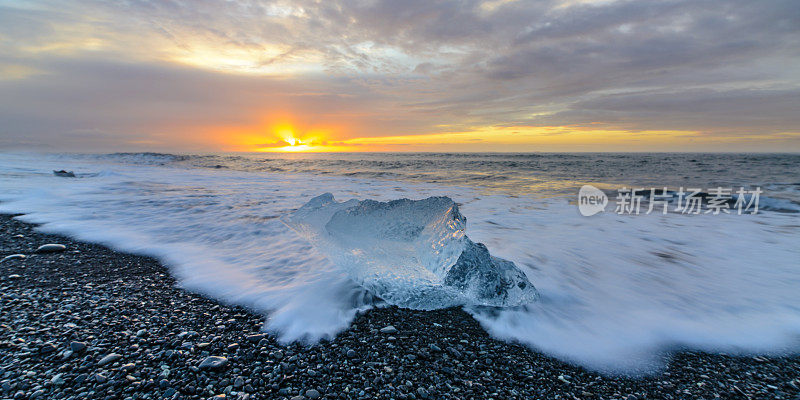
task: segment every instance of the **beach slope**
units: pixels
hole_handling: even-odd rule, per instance
[[[313,398],[479,399],[496,398],[633,399],[681,399],[690,398],[793,399],[800,394],[800,358],[737,357],[691,352],[672,356],[665,371],[639,378],[606,376],[547,357],[522,346],[491,339],[474,319],[460,309],[413,311],[394,307],[375,309],[358,316],[350,328],[332,339],[309,347],[300,344],[280,345],[273,336],[261,333],[264,316],[179,289],[167,270],[152,258],[120,253],[99,245],[78,242],[65,237],[38,233],[34,226],[0,214],[0,258],[17,253],[27,256],[3,260],[0,272],[0,399],[101,399],[170,398],[203,399],[223,395],[232,399]],[[37,247],[50,243],[63,244],[66,250],[35,254]]]

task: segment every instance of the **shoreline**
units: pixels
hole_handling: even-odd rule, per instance
[[[791,399],[800,396],[800,357],[751,357],[689,352],[675,353],[664,371],[641,378],[604,376],[547,356],[523,346],[491,338],[474,319],[461,309],[418,311],[390,307],[370,310],[357,316],[349,328],[333,339],[311,346],[278,344],[273,336],[260,331],[265,316],[233,306],[178,288],[168,270],[153,258],[117,252],[106,247],[34,231],[35,226],[0,213],[0,258],[21,252],[29,258],[0,262],[0,399],[167,398],[204,399],[225,394],[228,399],[314,398],[479,399],[491,398],[666,399],[696,398]],[[32,255],[36,247],[46,243],[59,243],[68,247],[62,252]],[[225,357],[224,365],[214,368],[198,368],[210,356]],[[398,329],[396,333],[380,332],[389,325]]]

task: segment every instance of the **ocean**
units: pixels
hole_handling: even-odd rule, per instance
[[[357,312],[392,304],[424,309],[460,305],[473,315],[490,334],[591,369],[632,375],[657,371],[671,352],[688,349],[736,354],[797,354],[800,344],[800,154],[595,153],[475,154],[337,153],[315,154],[229,154],[195,155],[148,153],[86,154],[0,153],[0,212],[24,214],[21,220],[41,224],[41,229],[160,259],[175,275],[183,288],[256,310],[268,316],[264,327],[284,341],[314,342],[331,337],[348,326]],[[391,289],[373,283],[408,246],[395,236],[371,238],[369,225],[396,226],[400,220],[426,227],[438,217],[434,211],[376,214],[356,229],[329,231],[336,240],[320,241],[290,223],[300,207],[326,192],[338,201],[350,199],[388,201],[447,196],[464,216],[466,237],[485,245],[491,255],[512,262],[535,288],[538,296],[503,306],[457,297],[447,302],[427,302],[419,284],[442,285],[423,269],[395,269]],[[673,196],[682,189],[698,188],[705,202],[699,213],[680,213],[673,197],[666,212],[647,212],[646,194],[640,214],[615,212],[614,202],[621,189],[665,189]],[[734,196],[720,213],[712,213],[707,200],[715,188],[760,192],[758,213],[735,211]],[[592,184],[608,196],[606,211],[587,217],[578,212],[578,190]],[[75,177],[54,176],[53,170],[74,171]],[[351,268],[352,260],[341,255],[358,254],[358,269]],[[424,249],[428,241],[413,245]]]

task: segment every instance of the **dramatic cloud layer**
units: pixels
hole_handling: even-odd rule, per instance
[[[316,145],[339,149],[424,150],[800,150],[800,8],[795,1],[705,1],[701,0],[571,1],[305,1],[25,1],[0,2],[0,148],[97,149],[249,150],[285,144],[279,126],[291,126],[294,135]]]

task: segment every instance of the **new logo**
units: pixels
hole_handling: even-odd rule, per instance
[[[590,216],[604,211],[608,201],[606,194],[597,188],[591,185],[585,185],[580,188],[578,195],[578,206],[580,213],[584,216]]]

